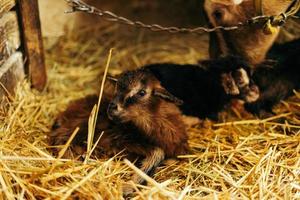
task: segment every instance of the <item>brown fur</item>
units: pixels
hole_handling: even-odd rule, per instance
[[[238,55],[246,59],[250,64],[257,64],[262,62],[265,58],[266,54],[274,42],[279,32],[279,28],[278,27],[275,33],[268,35],[264,34],[261,26],[250,26],[242,29],[231,31],[217,31],[216,33],[212,33],[210,38],[211,42],[210,49],[211,47],[211,57],[214,58],[223,55],[233,54]],[[205,9],[210,22],[213,27],[218,26],[231,26],[235,25],[239,22],[245,22],[246,20],[256,16],[253,0],[243,0],[242,4],[236,5],[230,0],[205,0]],[[278,15],[286,10],[292,1],[290,0],[263,0],[263,10],[265,15]],[[220,13],[219,19],[215,16],[216,11]]]
[[[170,94],[161,86],[159,81],[147,70],[143,69],[139,69],[139,70],[128,72],[121,77],[119,79],[116,90],[117,90],[117,94],[112,102],[116,103],[119,110],[117,116],[121,122],[125,124],[128,123],[133,124],[142,134],[145,137],[152,143],[163,149],[167,157],[173,157],[186,151],[187,147],[186,143],[187,139],[185,128],[180,110],[175,104],[175,103],[180,101]],[[126,106],[126,100],[137,95],[132,92],[141,90],[139,89],[144,89],[147,94],[143,97],[137,100],[137,102]],[[108,108],[108,114],[110,111]]]
[[[108,153],[116,153],[124,150],[129,154],[131,154],[144,157],[140,167],[145,173],[149,173],[167,157],[176,157],[177,155],[186,153],[188,149],[187,140],[188,139],[180,110],[173,101],[180,101],[164,90],[158,80],[147,71],[141,69],[139,70],[123,73],[119,78],[114,97],[112,98],[105,95],[102,100],[95,132],[95,139],[97,139],[103,130],[104,133],[99,143],[98,150]],[[88,120],[91,110],[98,100],[98,96],[92,95],[78,100],[71,103],[67,109],[59,115],[49,136],[50,140],[50,145],[56,146],[65,144],[77,126],[80,130],[72,143],[71,153],[76,154],[73,150],[80,147],[84,149],[87,136]],[[147,94],[130,105],[125,105],[126,99],[133,95],[138,91],[140,87],[144,87]],[[132,180],[140,184],[143,180],[135,174]],[[164,95],[158,96],[154,91],[164,92]],[[117,107],[112,107],[112,104],[117,105]]]

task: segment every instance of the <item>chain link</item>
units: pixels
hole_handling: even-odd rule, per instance
[[[283,25],[286,21],[287,17],[294,15],[299,9],[300,5],[300,0],[297,0],[296,5],[294,6],[288,11],[277,16],[267,16],[263,15],[254,17],[250,19],[243,23],[241,22],[233,26],[228,27],[222,26],[217,26],[213,28],[201,27],[201,26],[194,28],[181,28],[173,26],[171,27],[166,27],[156,24],[146,24],[140,21],[133,21],[124,17],[115,14],[109,11],[104,11],[100,9],[96,8],[85,3],[80,0],[66,0],[71,8],[71,10],[65,12],[67,13],[80,12],[84,12],[92,14],[98,15],[104,18],[105,20],[119,23],[146,29],[157,32],[159,31],[173,33],[190,33],[201,34],[205,32],[210,33],[208,32],[213,32],[217,30],[221,30],[230,31],[238,29],[242,27],[249,26],[254,24],[258,24],[264,26],[268,22],[270,22],[272,26],[279,26]]]

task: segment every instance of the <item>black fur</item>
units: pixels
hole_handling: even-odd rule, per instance
[[[254,114],[258,114],[262,111],[272,112],[273,106],[282,100],[292,95],[294,89],[300,89],[300,39],[283,44],[277,44],[272,47],[268,54],[268,60],[260,64],[256,67],[251,67],[242,59],[238,57],[230,56],[222,58],[203,61],[197,65],[160,64],[149,65],[144,67],[152,72],[166,89],[175,96],[183,100],[184,103],[181,108],[184,114],[195,116],[202,118],[207,118],[217,119],[217,115],[231,99],[241,97],[226,94],[221,83],[221,74],[233,72],[240,68],[244,68],[250,77],[252,83],[258,86],[260,95],[257,101],[245,104],[246,109]],[[254,71],[249,71],[254,68]]]
[[[249,71],[247,64],[237,57],[227,57],[214,60],[209,60],[201,62],[199,65],[190,65],[168,64],[154,64],[143,67],[149,69],[160,82],[165,89],[175,96],[181,99],[184,103],[180,107],[184,114],[195,116],[202,118],[207,118],[217,119],[217,115],[232,98],[234,97],[225,93],[221,83],[221,74],[228,73],[237,69],[243,67]]]
[[[247,110],[253,113],[258,114],[262,111],[272,112],[273,106],[278,103],[282,100],[292,95],[294,89],[300,89],[300,39],[294,41],[279,45],[274,45],[268,54],[268,58],[274,60],[275,62],[271,62],[271,65],[268,61],[259,65],[255,70],[251,78],[260,89],[260,97],[256,102],[245,105]]]

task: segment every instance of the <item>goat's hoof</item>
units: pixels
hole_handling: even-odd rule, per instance
[[[233,77],[235,82],[239,89],[243,88],[244,87],[249,85],[250,83],[250,79],[248,75],[246,70],[242,68],[240,68],[236,70],[233,73]]]
[[[126,183],[127,184],[124,184],[122,189],[123,195],[124,198],[127,199],[133,196],[134,190],[134,189],[130,184]]]
[[[254,84],[248,86],[244,88],[243,87],[242,94],[242,99],[247,103],[252,103],[258,100],[260,96],[260,92],[258,86],[257,86]]]
[[[238,86],[237,86],[235,81],[233,77],[232,78],[232,73],[225,73],[221,75],[221,83],[224,90],[226,94],[231,95],[239,95],[240,93]]]

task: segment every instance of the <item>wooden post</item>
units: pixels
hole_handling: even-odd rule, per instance
[[[20,17],[19,16],[20,21],[21,29],[22,44],[25,50],[25,54],[26,68],[33,87],[41,91],[46,84],[47,78],[45,65],[43,44],[41,30],[39,15],[38,4],[38,0],[19,0],[17,1]]]

